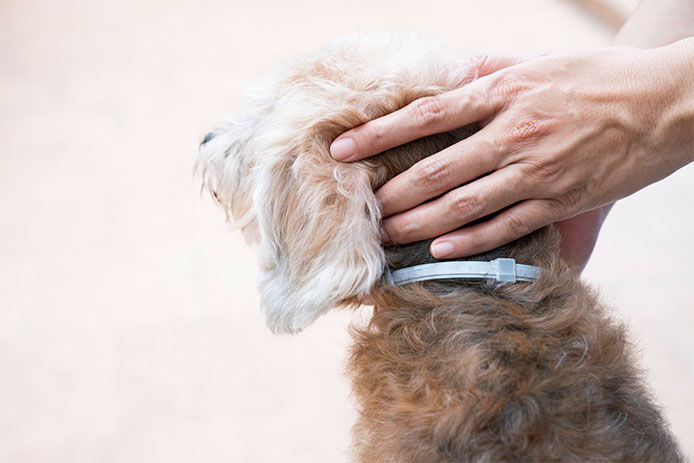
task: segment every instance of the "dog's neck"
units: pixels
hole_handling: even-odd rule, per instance
[[[375,190],[400,173],[408,169],[421,160],[463,140],[477,131],[478,127],[471,125],[453,131],[425,137],[384,152],[364,162],[368,165],[372,175],[372,185]],[[476,255],[455,259],[457,261],[492,261],[499,258],[510,258],[521,264],[542,267],[542,260],[547,261],[547,255],[558,252],[558,236],[541,230],[507,245]],[[406,244],[388,245],[384,247],[387,266],[391,271],[419,265],[440,262],[430,254],[431,239]],[[485,217],[477,220],[489,219]]]
[[[459,261],[439,262],[408,267],[393,271],[390,269],[386,269],[386,280],[393,285],[397,285],[423,281],[448,279],[465,280],[493,280],[499,283],[515,283],[519,281],[532,281],[539,278],[541,271],[539,267],[516,263],[513,258],[498,258],[491,261]]]

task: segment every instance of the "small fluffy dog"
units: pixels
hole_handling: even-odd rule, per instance
[[[331,141],[344,131],[400,108],[420,98],[451,90],[470,80],[468,69],[442,52],[438,46],[404,33],[361,34],[342,39],[311,55],[284,66],[274,76],[256,86],[245,114],[205,136],[197,166],[205,185],[250,242],[259,242],[259,291],[269,327],[276,332],[297,332],[334,307],[355,307],[369,295],[377,308],[367,327],[353,327],[354,341],[349,366],[361,418],[353,429],[356,459],[369,462],[615,461],[680,461],[682,456],[657,406],[653,403],[635,362],[623,327],[609,318],[596,296],[559,257],[559,234],[550,226],[506,246],[464,260],[488,261],[500,257],[542,268],[541,277],[531,282],[502,283],[486,279],[471,280],[449,279],[392,285],[386,271],[437,261],[429,254],[429,241],[383,247],[378,236],[380,213],[373,191],[396,174],[478,130],[472,126],[418,140],[356,163],[335,162],[328,153]]]

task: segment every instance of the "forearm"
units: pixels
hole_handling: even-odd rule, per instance
[[[642,0],[635,11],[623,26],[614,41],[614,45],[625,45],[643,48],[651,48],[667,45],[687,37],[694,36],[694,0]]]
[[[688,37],[694,36],[694,0],[642,0],[634,12],[625,23],[613,41],[613,45],[624,45],[645,48],[650,48],[664,46]],[[602,208],[600,216],[600,225],[613,205],[613,203]],[[688,54],[691,59],[690,62],[694,64],[690,47]]]
[[[675,78],[681,89],[676,102],[669,113],[673,126],[680,128],[677,132],[681,137],[679,143],[683,151],[681,159],[674,158],[671,162],[676,168],[694,162],[694,35],[666,47],[672,59],[680,69],[679,75]]]

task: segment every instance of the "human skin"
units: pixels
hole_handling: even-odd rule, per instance
[[[352,162],[418,138],[476,122],[483,126],[480,132],[426,159],[384,185],[375,193],[382,204],[384,239],[396,243],[406,243],[439,236],[430,247],[435,258],[452,258],[488,251],[555,221],[562,235],[562,255],[581,270],[589,258],[601,226],[613,202],[663,178],[694,160],[694,37],[665,46],[661,46],[694,33],[694,1],[644,1],[618,34],[615,43],[654,48],[613,47],[589,52],[558,52],[528,59],[512,57],[480,56],[469,62],[478,79],[464,87],[432,98],[419,99],[405,108],[346,132],[336,139],[330,151],[336,159]],[[465,228],[466,223],[496,213],[492,218]]]

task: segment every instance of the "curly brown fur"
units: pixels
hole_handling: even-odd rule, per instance
[[[371,294],[377,308],[367,328],[352,327],[354,342],[349,367],[361,417],[354,430],[355,449],[361,462],[623,461],[680,461],[678,448],[658,408],[652,402],[637,367],[623,326],[610,318],[594,292],[559,258],[559,236],[553,227],[547,227],[515,242],[464,260],[489,260],[502,256],[543,268],[542,278],[532,283],[501,284],[484,281],[439,280],[392,287],[383,282]],[[439,150],[466,132],[432,137],[380,155],[390,177],[417,160]],[[437,261],[428,253],[429,241],[385,248],[389,267],[396,268]]]

